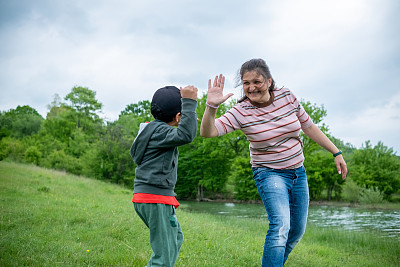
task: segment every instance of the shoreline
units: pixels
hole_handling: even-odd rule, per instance
[[[313,200],[308,204],[311,206],[325,206],[338,207],[361,208],[379,210],[400,210],[400,202],[391,203],[393,202],[375,203],[356,203],[336,201],[318,200]],[[262,205],[262,200],[243,201],[232,199],[210,199],[206,198],[201,200],[195,199],[181,199],[177,201],[181,201],[206,202],[223,203],[252,204],[258,204]]]

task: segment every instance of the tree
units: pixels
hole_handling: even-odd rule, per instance
[[[314,123],[315,124],[321,129],[321,131],[329,137],[328,133],[329,129],[328,127],[323,121],[327,114],[327,112],[323,105],[319,106],[308,101],[304,102],[302,99],[301,104]],[[321,149],[319,145],[317,144],[302,132],[301,133],[301,138],[303,145],[303,151],[304,155],[310,155],[314,151]]]
[[[362,148],[354,152],[351,159],[350,170],[350,174],[353,180],[359,185],[369,189],[377,190],[383,194],[385,200],[390,200],[392,195],[400,190],[400,159],[394,154],[393,149],[385,146],[382,142],[378,142],[373,148],[370,141],[366,141]]]
[[[14,109],[10,109],[9,111],[0,113],[0,138],[7,136],[18,138],[22,138],[26,136],[30,136],[36,134],[39,130],[44,120],[42,116],[33,108],[27,105],[22,106],[18,106]]]
[[[214,198],[219,193],[223,193],[229,174],[231,165],[231,161],[233,158],[233,151],[222,137],[206,139],[201,137],[198,134],[193,142],[179,148],[178,179],[176,187],[176,192],[180,198],[196,198],[199,200],[206,198]]]
[[[341,186],[343,182],[340,175],[337,174],[336,167],[334,163],[334,160],[331,154],[327,152],[307,136],[303,133],[301,133],[301,137],[303,144],[303,151],[305,158],[304,165],[307,171],[310,194],[311,199],[319,199],[323,190],[327,190],[327,197],[330,201],[333,192],[336,192],[335,197],[338,198],[341,192]],[[329,133],[329,128],[323,121],[327,114],[327,112],[323,105],[318,106],[307,101],[308,102],[300,101],[305,110],[312,120],[321,130],[325,134],[337,144],[344,144],[338,139],[332,138]]]
[[[151,102],[147,100],[143,100],[136,103],[130,104],[126,106],[126,107],[122,112],[121,110],[120,116],[128,115],[133,114],[136,118],[140,119],[140,122],[150,121],[154,119],[151,113]]]
[[[341,176],[337,172],[332,155],[328,151],[320,150],[315,152],[307,158],[307,162],[306,169],[309,183],[310,199],[316,199],[320,198],[323,190],[327,190],[327,199],[330,201],[332,198],[334,192],[335,194],[335,198],[339,200],[342,190],[341,186],[344,182]]]
[[[86,87],[75,86],[69,94],[68,93],[64,100],[70,101],[71,105],[70,106],[76,111],[77,123],[78,128],[82,127],[88,129],[92,129],[94,123],[101,123],[101,121],[96,113],[98,111],[102,109],[102,103],[98,102],[95,97],[97,92],[91,90]]]
[[[71,114],[74,112],[71,108],[63,104],[59,106],[53,106],[48,113],[46,119],[43,124],[43,126],[39,134],[41,135],[43,140],[45,140],[44,136],[48,135],[55,139],[56,139],[66,144],[68,143],[70,137],[75,130],[77,126],[77,122],[73,119]]]
[[[117,121],[116,120],[116,124],[120,126],[126,135],[128,135],[133,139],[137,134],[139,129],[140,123],[145,121],[145,119],[138,117],[134,114],[132,113],[128,113],[130,114],[120,115]]]
[[[98,102],[95,98],[96,94],[96,92],[91,90],[86,87],[74,86],[76,87],[73,87],[71,92],[65,97],[65,100],[69,100],[71,103],[73,108],[75,108],[79,113],[83,113],[87,116],[96,117],[96,111],[100,110],[102,108],[102,104]]]
[[[120,184],[131,185],[133,184],[134,174],[134,165],[130,155],[129,150],[132,144],[133,138],[131,135],[126,134],[122,126],[117,123],[119,122],[109,122],[106,127],[104,133],[100,140],[98,150],[97,149],[98,154],[96,157],[97,162],[92,163],[95,167],[97,164],[97,168],[96,172],[99,173],[101,178]]]
[[[77,128],[72,132],[68,142],[68,149],[67,147],[68,154],[70,154],[77,158],[79,158],[89,149],[90,145],[90,143],[88,142],[86,134],[83,132],[81,128]]]
[[[235,193],[234,197],[238,200],[261,200],[257,189],[256,184],[253,178],[252,170],[250,160],[250,156],[246,157],[238,157],[233,161],[232,168],[232,172],[233,178],[235,182]]]
[[[200,136],[200,126],[201,122],[199,120],[198,125],[197,135],[193,142],[179,148],[178,179],[176,187],[176,192],[180,198],[196,198],[201,200],[207,197],[215,198],[218,193],[223,193],[230,171],[232,159],[234,158],[234,152],[229,142],[230,138],[229,135],[216,138],[207,139]],[[206,107],[206,101],[207,97],[205,93],[198,101],[197,114],[198,118],[202,118]],[[229,107],[223,103],[218,110],[217,116],[224,114]],[[233,135],[231,137],[237,137]]]
[[[82,174],[83,170],[87,170],[87,162],[81,159],[88,151],[92,151],[91,146],[96,144],[102,129],[102,121],[96,113],[101,109],[102,104],[95,99],[96,92],[83,87],[74,87],[71,91],[65,98],[70,104],[61,102],[61,98],[56,94],[52,103],[48,105],[49,111],[43,126],[38,135],[39,140],[37,146],[40,151],[43,158],[40,164],[51,168],[64,169],[70,172],[78,175]]]

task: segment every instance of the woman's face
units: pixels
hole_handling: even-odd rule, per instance
[[[242,79],[244,94],[248,97],[251,102],[259,103],[259,104],[268,102],[269,98],[270,100],[270,95],[268,90],[270,86],[272,81],[271,78],[267,80],[265,80],[263,76],[259,74],[255,71],[250,71],[243,74],[243,78]]]

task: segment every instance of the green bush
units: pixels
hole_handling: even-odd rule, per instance
[[[98,179],[102,179],[102,175],[103,163],[99,154],[98,146],[94,146],[89,149],[80,157],[81,161],[85,163],[82,168],[82,175],[89,177]]]
[[[261,200],[257,190],[255,182],[252,177],[253,176],[249,157],[246,158],[240,157],[234,161],[232,169],[233,176],[235,183],[235,199],[240,200]]]
[[[25,160],[29,163],[34,163],[35,165],[39,165],[42,154],[39,149],[35,146],[30,146],[25,152]]]
[[[369,189],[364,189],[361,194],[360,201],[360,203],[365,204],[370,204],[383,203],[384,201],[384,195],[377,189],[371,188],[367,188]]]
[[[343,200],[353,203],[359,203],[360,201],[361,194],[362,190],[362,188],[355,183],[351,178],[347,178],[345,183],[343,187]]]
[[[53,151],[46,159],[45,157],[44,163],[43,165],[48,168],[56,169],[60,170],[64,170],[68,172],[73,174],[80,175],[82,174],[82,165],[79,159],[67,154],[62,150],[58,151]]]
[[[21,140],[15,139],[10,137],[6,137],[0,140],[0,160],[2,160],[6,158],[10,158],[11,160],[18,161],[18,162],[23,161],[24,157],[24,146]]]

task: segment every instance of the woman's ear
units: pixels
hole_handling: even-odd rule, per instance
[[[271,86],[272,82],[272,78],[269,78],[267,81],[268,88]]]

